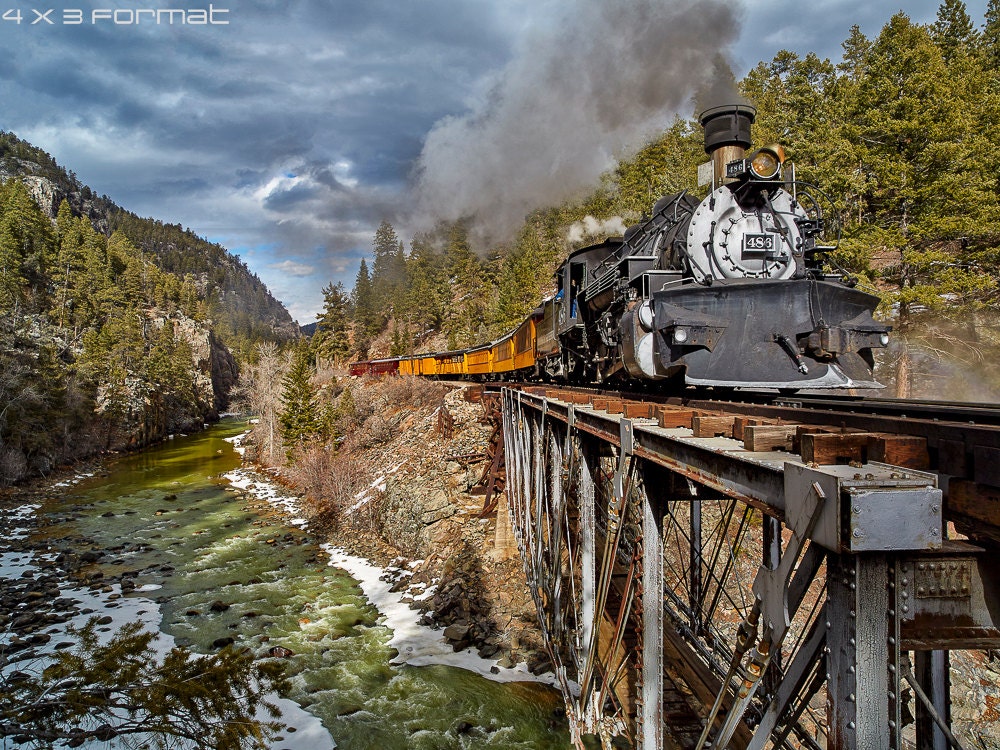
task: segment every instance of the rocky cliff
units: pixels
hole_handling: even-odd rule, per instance
[[[216,421],[229,404],[229,395],[239,376],[238,366],[232,354],[207,325],[175,312],[168,315],[152,311],[147,322],[150,339],[160,336],[165,325],[170,327],[174,341],[183,344],[190,352],[190,360],[177,374],[183,383],[182,388],[151,380],[136,373],[126,373],[124,381],[103,383],[98,387],[95,402],[95,414],[106,420],[106,449],[134,449],[160,441],[172,434],[197,430],[207,423]]]

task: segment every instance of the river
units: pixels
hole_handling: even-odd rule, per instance
[[[102,474],[61,485],[33,510],[36,518],[27,544],[0,552],[0,572],[9,577],[34,569],[67,550],[96,559],[86,570],[91,582],[123,580],[126,585],[63,585],[61,596],[83,601],[98,614],[109,613],[118,621],[138,618],[164,633],[164,641],[207,653],[225,638],[264,657],[275,646],[295,653],[286,659],[293,687],[282,705],[286,729],[272,745],[275,749],[410,750],[446,750],[465,748],[555,749],[569,746],[559,693],[539,683],[494,681],[468,670],[440,664],[421,666],[394,663],[393,632],[350,575],[334,566],[319,540],[259,499],[235,489],[223,475],[241,465],[230,439],[245,429],[245,423],[227,420],[202,433],[176,439],[110,463]],[[57,640],[59,625],[47,631]]]

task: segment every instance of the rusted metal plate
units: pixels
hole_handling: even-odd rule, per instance
[[[926,491],[908,489],[892,490],[852,490],[848,492],[847,502],[848,524],[845,546],[853,552],[869,552],[914,549],[930,550],[940,548],[942,541],[942,498],[940,490]]]
[[[916,598],[971,598],[971,584],[973,561],[967,558],[942,558],[935,561],[920,562],[915,565],[913,580]]]
[[[995,593],[1000,589],[1000,561],[995,551],[950,539],[939,553],[923,553],[904,557],[898,561],[896,581],[900,589],[901,633],[904,648],[921,650],[992,649],[1000,648],[1000,604]]]

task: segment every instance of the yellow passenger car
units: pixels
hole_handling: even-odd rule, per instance
[[[471,376],[484,377],[489,375],[492,371],[492,349],[489,345],[473,349],[465,351],[465,373]]]

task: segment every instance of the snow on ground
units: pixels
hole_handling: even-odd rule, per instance
[[[88,473],[81,473],[69,479],[57,483],[53,485],[53,488],[62,488],[71,486],[76,484],[83,480],[94,476],[93,472]]]
[[[254,496],[282,508],[289,513],[292,517],[289,523],[295,526],[304,527],[308,523],[306,519],[298,515],[300,508],[296,498],[288,496],[282,493],[278,486],[260,479],[251,469],[240,468],[221,475],[235,488],[249,492]]]
[[[230,442],[237,454],[241,456],[245,455],[246,448],[243,444],[245,438],[249,435],[249,431],[242,433],[235,436],[224,438],[225,442]]]

